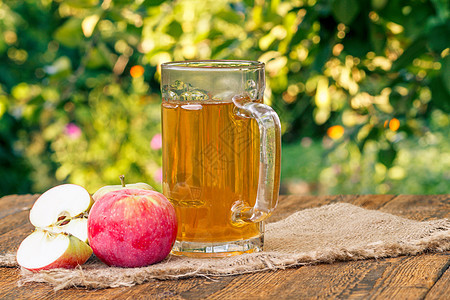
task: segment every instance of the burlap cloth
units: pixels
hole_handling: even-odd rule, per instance
[[[19,285],[29,282],[46,282],[59,289],[75,286],[91,288],[103,288],[125,286],[130,286],[153,280],[174,279],[198,276],[226,276],[267,270],[282,269],[306,264],[387,257],[402,255],[412,255],[426,251],[444,251],[450,249],[450,219],[445,219],[421,222],[407,219],[378,211],[364,209],[350,204],[339,203],[296,212],[284,220],[266,225],[265,248],[263,252],[219,259],[198,259],[170,256],[162,262],[148,267],[129,269],[109,267],[93,257],[84,265],[72,270],[57,269],[35,273],[23,270]],[[15,265],[14,255],[0,256],[0,264],[4,265]]]

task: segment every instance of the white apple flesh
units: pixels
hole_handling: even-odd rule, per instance
[[[125,189],[135,189],[150,190],[154,190],[154,188],[148,184],[146,183],[142,183],[142,182],[130,184],[125,184],[124,175],[119,176],[119,177],[121,181],[121,185],[110,185],[102,187],[95,192],[92,197],[94,201],[96,201],[106,194],[113,191]]]
[[[62,233],[53,233],[40,229],[38,229],[24,240],[23,240],[17,252],[17,263],[24,268],[34,272],[42,270],[57,268],[73,268],[86,262],[92,254],[92,249],[85,243],[73,235]]]
[[[55,226],[51,226],[47,227],[48,230],[57,233],[69,233],[80,239],[82,241],[86,243],[88,243],[87,229],[87,225],[88,219],[84,217],[83,218],[79,218],[71,219],[67,224],[63,225]]]
[[[30,211],[30,221],[36,228],[44,228],[56,232],[65,232],[76,236],[83,241],[87,241],[87,215],[93,203],[93,200],[88,191],[79,185],[71,184],[63,184],[50,189],[41,195],[36,201]]]

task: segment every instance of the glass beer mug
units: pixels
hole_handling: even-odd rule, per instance
[[[172,251],[173,254],[195,257],[220,257],[261,251],[264,243],[264,220],[270,215],[277,205],[280,181],[280,162],[281,138],[279,118],[273,109],[263,103],[265,84],[264,63],[252,61],[207,60],[165,63],[161,65],[162,79],[162,129],[163,151],[163,193],[175,207],[178,220],[178,229],[177,238]]]

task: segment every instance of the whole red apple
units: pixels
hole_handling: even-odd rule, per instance
[[[104,195],[93,204],[88,219],[88,237],[89,243],[95,255],[101,260],[110,266],[127,267],[141,267],[162,261],[170,252],[177,235],[177,221],[175,211],[172,205],[162,194],[155,191],[138,189],[123,189],[110,192]]]

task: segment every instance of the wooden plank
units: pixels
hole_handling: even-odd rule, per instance
[[[22,240],[34,230],[34,228],[30,223],[28,218],[29,214],[28,208],[24,209],[10,209],[8,214],[1,218],[0,219],[0,254],[12,253],[16,252]],[[4,198],[21,207],[21,205],[29,203],[34,201],[36,197],[32,195],[24,195],[26,196],[10,197],[5,197],[0,200],[0,204],[4,205],[5,203]]]
[[[29,210],[39,195],[13,195],[7,196],[0,198],[0,219],[1,219],[9,215],[20,211]]]
[[[146,299],[162,298],[177,299],[201,299],[206,298],[211,294],[220,290],[227,286],[232,279],[232,277],[224,277],[215,279],[197,278],[150,282],[146,284],[138,286],[128,290],[123,294],[124,298],[134,299],[139,298],[140,295],[145,295]]]
[[[17,286],[17,282],[19,278],[19,269],[15,268],[0,268],[0,276],[1,280],[0,289],[0,298],[3,299],[26,299],[24,298],[16,297],[16,292],[14,291],[19,289]]]
[[[385,298],[393,298],[422,299],[427,292],[438,278],[440,269],[448,263],[448,257],[444,254],[435,254],[431,255],[423,255],[419,257],[404,257],[348,262],[340,262],[332,264],[323,264],[312,266],[307,266],[275,272],[265,272],[238,276],[225,288],[211,295],[208,299],[239,298],[243,295],[251,295],[256,299],[293,299],[326,298],[352,298],[365,299],[374,297]]]
[[[29,211],[25,210],[26,211],[18,211],[12,214],[8,215],[3,218],[0,219],[0,235],[1,235],[5,234],[18,227],[30,222],[28,218],[29,214]]]
[[[290,299],[295,299],[295,296],[291,298],[290,291],[284,290],[280,292],[280,286],[283,286],[287,278],[292,278],[299,269],[287,269],[280,271],[267,271],[256,273],[240,275],[240,276],[233,277],[233,281],[223,289],[208,296],[207,299],[241,299],[244,294],[246,298],[255,299],[272,299],[289,295]],[[274,298],[272,295],[275,290],[279,292]],[[294,283],[294,285],[298,286],[299,282]],[[194,294],[192,299],[196,298]]]
[[[429,300],[450,299],[450,260],[449,263],[444,267],[442,276],[439,279],[433,286],[424,299]]]
[[[11,252],[16,252],[22,240],[27,236],[33,232],[34,228],[29,222],[25,222],[25,223],[11,230],[4,234],[0,235],[0,254],[3,254]]]
[[[370,294],[370,298],[384,298],[423,299],[428,292],[442,274],[442,269],[448,266],[450,258],[448,254],[436,253],[438,254],[425,254],[417,256],[406,257],[400,265],[396,264],[388,267],[383,275],[374,287]]]
[[[380,274],[382,274],[388,263],[383,261],[367,260],[369,261],[341,262],[330,264],[322,264],[284,270],[282,273],[274,272],[272,278],[266,275],[264,284],[268,287],[260,285],[259,288],[252,289],[252,294],[255,299],[299,299],[322,298],[348,298],[350,289],[354,289],[358,294],[363,296],[368,294],[367,290],[372,286]],[[236,277],[235,282],[219,293],[212,295],[211,299],[220,299],[226,295],[229,298],[239,298],[239,295],[247,295],[249,285],[258,280],[257,276],[262,276],[257,274]],[[363,283],[367,287],[362,293],[356,288]]]
[[[337,298],[342,297],[344,293],[350,289],[355,287],[361,279],[367,278],[371,273],[378,274],[384,269],[379,264],[372,260],[371,261],[313,265],[314,266],[304,266],[300,268],[289,269],[282,272],[282,275],[275,273],[273,280],[265,283],[268,287],[260,286],[252,291],[254,298],[271,299],[300,299],[321,298]],[[257,280],[256,273],[249,278],[237,278],[236,281],[225,290],[213,295],[210,299],[219,299],[226,295],[231,298],[236,298],[247,293],[247,287]],[[373,266],[369,269],[367,265]],[[271,279],[266,276],[267,281]]]
[[[275,222],[280,220],[286,217],[299,210],[303,209],[316,207],[328,204],[335,200],[336,196],[300,196],[291,195],[287,196],[280,196],[278,205],[273,214],[267,221],[267,223]]]
[[[61,290],[55,292],[51,286],[44,284],[27,284],[22,287],[6,288],[0,290],[0,296],[7,294],[14,296],[10,299],[26,299],[30,298],[41,299],[113,299],[151,299],[155,298],[186,299],[198,299],[192,295],[206,292],[212,293],[223,288],[231,281],[231,277],[227,277],[214,280],[202,278],[195,278],[175,280],[159,281],[153,281],[130,287],[124,287],[95,290],[90,290],[82,288],[76,288]],[[4,275],[14,277],[12,281],[20,279],[20,274],[12,274],[15,272],[7,272],[10,274],[2,274],[3,268],[0,268],[0,279]]]
[[[394,195],[360,195],[356,197],[355,197],[349,201],[348,202],[355,205],[366,208],[366,209],[375,210],[379,209],[384,206],[391,201],[397,197]]]
[[[431,196],[413,195],[400,195],[379,209],[382,211],[394,214],[419,221],[435,219],[450,218],[450,194],[446,195],[435,195]]]

